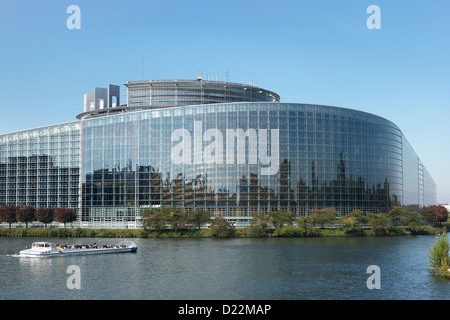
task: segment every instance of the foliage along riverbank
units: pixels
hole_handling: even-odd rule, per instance
[[[210,213],[201,209],[187,210],[177,207],[146,208],[141,212],[143,223],[143,229],[103,229],[77,228],[10,228],[13,221],[25,219],[16,219],[18,213],[33,211],[13,206],[0,207],[0,222],[5,222],[9,224],[9,228],[0,228],[0,237],[74,237],[125,238],[266,238],[347,236],[345,237],[367,236],[435,235],[441,231],[448,218],[448,211],[442,206],[432,206],[424,207],[418,210],[405,207],[395,206],[387,213],[364,213],[358,209],[342,217],[337,210],[333,208],[313,209],[310,215],[303,217],[298,217],[294,213],[284,210],[251,212],[251,222],[248,228],[237,228],[224,218],[219,216],[212,217]],[[58,214],[58,221],[63,222],[62,217],[67,210],[61,209],[54,209]],[[53,209],[46,208],[41,208],[35,212],[53,213]],[[30,215],[29,223],[37,216]],[[50,218],[45,221],[46,225],[52,222]],[[16,220],[4,218],[14,216]],[[72,221],[65,219],[65,223]]]
[[[145,229],[99,229],[77,228],[0,228],[0,237],[27,237],[46,238],[50,237],[75,238],[286,238],[309,237],[334,237],[389,236],[418,235],[435,235],[443,230],[439,227],[423,226],[416,228],[388,227],[380,233],[380,230],[375,231],[369,228],[356,228],[350,231],[343,228],[305,228],[290,226],[285,226],[266,231],[262,233],[250,227],[237,229],[218,229],[218,228],[190,230],[186,229],[172,230],[171,229],[158,231]]]

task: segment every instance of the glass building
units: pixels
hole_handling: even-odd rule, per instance
[[[80,204],[81,130],[81,121],[64,124],[0,135],[0,206],[12,204],[21,205],[31,205],[35,207],[64,207],[79,208]]]
[[[0,135],[0,205],[13,204],[72,207],[78,211],[78,221],[82,227],[141,227],[140,214],[141,209],[165,206],[189,208],[203,208],[240,226],[246,226],[252,211],[288,209],[300,216],[308,215],[311,209],[333,207],[344,215],[356,209],[376,213],[389,211],[394,204],[424,206],[436,203],[436,185],[400,130],[395,124],[381,117],[360,111],[329,106],[279,102],[279,95],[261,88],[200,79],[196,80],[127,82],[128,100],[126,105],[107,105],[103,108],[92,108],[78,115],[78,121],[54,126]],[[148,85],[157,83],[157,89]],[[180,90],[180,83],[186,86]]]

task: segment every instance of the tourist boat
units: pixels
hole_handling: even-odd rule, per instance
[[[25,257],[46,257],[63,256],[76,255],[99,254],[116,253],[135,252],[137,251],[137,247],[135,243],[131,241],[123,241],[115,245],[105,245],[101,244],[85,245],[59,245],[49,242],[34,242],[31,248],[20,251],[18,256]]]

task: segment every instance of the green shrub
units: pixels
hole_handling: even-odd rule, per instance
[[[147,229],[144,229],[140,230],[140,237],[143,238],[150,238],[150,234],[151,232]]]
[[[303,233],[305,237],[320,237],[321,235],[321,231],[315,228],[310,227],[308,228],[304,228],[304,229]]]
[[[334,237],[342,237],[347,236],[344,230],[345,229],[337,228],[327,228],[325,229],[317,229],[321,236]]]
[[[373,226],[371,229],[372,235],[377,236],[384,236],[388,235],[388,229],[387,227],[377,226]]]
[[[59,228],[57,231],[57,236],[60,237],[68,237],[69,235],[69,233],[67,229],[65,228]]]
[[[434,227],[430,226],[419,226],[415,227],[412,227],[408,228],[412,235],[432,235],[437,234],[435,233],[439,231]]]
[[[90,238],[96,237],[97,235],[97,229],[85,229],[85,235],[83,236]]]
[[[447,278],[450,279],[450,270],[449,272],[450,265],[450,257],[449,255],[450,247],[447,234],[445,227],[442,235],[436,235],[436,240],[432,247],[427,255],[429,259],[429,264],[431,268],[426,268],[431,274],[438,275],[443,278]]]
[[[397,236],[401,236],[405,234],[405,232],[403,228],[402,227],[390,226],[388,229],[388,234],[390,235]]]
[[[305,230],[302,229],[304,228],[299,228],[292,226],[282,226],[284,227],[277,228],[272,235],[274,237],[301,237],[305,236]]]
[[[363,228],[359,227],[353,227],[349,228],[345,228],[344,230],[346,235],[351,236],[365,236],[366,234],[365,230]]]
[[[254,238],[264,238],[269,236],[269,235],[268,231],[257,226],[252,226],[248,227],[245,234],[249,237]]]
[[[74,236],[77,237],[83,237],[84,235],[84,230],[82,228],[78,227],[77,227],[74,232]]]

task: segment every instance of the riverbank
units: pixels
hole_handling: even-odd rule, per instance
[[[442,232],[442,228],[437,227],[425,226],[414,228],[388,227],[381,229],[371,229],[355,228],[350,230],[341,228],[313,228],[305,229],[289,226],[279,228],[267,231],[263,233],[251,228],[232,229],[231,232],[220,234],[211,229],[189,230],[185,229],[156,231],[141,229],[98,229],[76,228],[4,228],[0,229],[0,237],[39,237],[44,238],[48,237],[77,238],[184,238],[289,238],[312,237],[353,237],[376,236],[429,235],[433,235]]]

